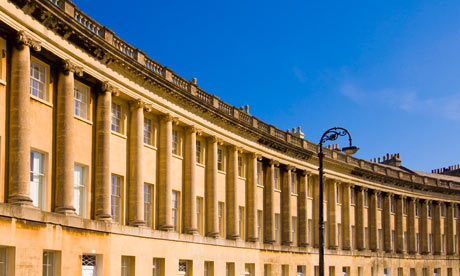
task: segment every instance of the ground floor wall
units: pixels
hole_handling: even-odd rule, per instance
[[[122,269],[128,265],[122,262],[122,256],[131,260],[129,267],[130,275],[152,275],[154,260],[161,260],[162,275],[205,275],[205,262],[212,263],[213,275],[250,275],[245,273],[248,266],[253,268],[252,275],[297,275],[298,266],[303,266],[306,275],[314,276],[318,263],[318,257],[316,250],[302,252],[290,251],[286,248],[268,248],[257,243],[235,242],[231,244],[224,240],[209,244],[206,238],[196,240],[193,236],[167,233],[158,231],[150,237],[151,230],[127,226],[115,226],[110,223],[105,223],[48,213],[23,207],[13,207],[2,205],[0,209],[0,248],[5,248],[8,256],[8,275],[42,275],[44,258],[43,252],[56,252],[56,258],[54,262],[56,275],[82,275],[82,256],[87,255],[97,256],[97,275],[122,275]],[[326,265],[326,275],[418,275],[435,275],[436,268],[439,276],[460,276],[460,258],[456,256],[431,256],[389,255],[365,252],[326,251],[325,261]],[[179,262],[187,262],[188,274],[179,274]],[[234,272],[226,274],[229,267]]]

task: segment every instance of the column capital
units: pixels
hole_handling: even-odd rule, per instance
[[[274,159],[267,159],[267,164],[271,166],[271,165],[275,165],[273,166],[278,167],[280,165],[279,161],[278,161]]]
[[[27,46],[38,52],[39,51],[41,51],[41,42],[38,41],[33,39],[22,30],[21,30],[17,32],[16,37],[16,42],[17,46],[21,47],[23,46]]]
[[[62,69],[65,74],[69,74],[71,71],[80,77],[84,76],[83,75],[83,68],[76,65],[68,59],[62,61]]]
[[[447,206],[445,207],[453,207],[454,205],[454,203],[452,202],[445,202],[443,203]]]
[[[299,168],[298,172],[299,170],[300,175],[305,177],[310,176],[312,175],[311,171],[307,170],[300,170]]]
[[[369,192],[376,195],[376,196],[382,193],[381,192],[380,190],[373,189],[369,189]]]
[[[262,159],[262,155],[258,154],[260,153],[252,152],[248,152],[247,155],[249,158],[253,158],[259,160],[257,161],[261,161]]]
[[[185,131],[190,134],[191,133],[196,133],[198,134],[200,132],[197,127],[193,125],[190,125],[185,127]]]
[[[178,125],[179,122],[177,117],[172,116],[170,113],[167,113],[160,115],[160,120],[163,122],[169,122],[171,121],[174,125]]]
[[[208,138],[207,136],[207,140],[212,143],[218,143],[219,139],[215,136],[209,136]]]
[[[441,205],[441,202],[437,200],[431,200],[432,204],[435,205]]]
[[[140,99],[137,99],[129,101],[130,110],[132,111],[133,110],[141,108],[144,108],[145,104],[145,102]]]
[[[288,171],[295,172],[296,170],[295,166],[291,165],[289,165],[289,164],[285,166],[286,170]]]
[[[112,86],[112,84],[108,81],[104,81],[101,85],[101,91],[106,93],[110,93],[114,96],[118,96],[119,95],[119,91],[118,88]]]
[[[407,197],[404,195],[398,194],[394,194],[394,197],[397,199],[401,199],[403,200]]]

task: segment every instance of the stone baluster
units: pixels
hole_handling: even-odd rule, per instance
[[[257,241],[259,237],[257,231],[257,185],[256,181],[257,173],[257,162],[258,156],[254,153],[247,154],[248,158],[248,172],[246,188],[247,202],[247,207],[246,205],[247,213],[247,241]]]
[[[16,38],[16,44],[12,47],[11,62],[10,103],[9,116],[9,171],[8,202],[21,205],[31,205],[32,201],[30,194],[30,150],[31,140],[30,115],[30,47],[37,51],[41,50],[40,44],[26,35],[23,31],[18,31]]]
[[[143,174],[144,166],[143,168],[144,161],[143,157],[144,145],[144,108],[145,104],[140,100],[130,101],[130,107],[131,117],[129,137],[129,168],[128,203],[128,221],[129,225],[136,226],[145,225],[144,214],[144,181]]]
[[[393,249],[392,235],[391,222],[391,200],[392,194],[390,193],[383,193],[383,224],[384,246],[384,251],[388,253],[391,253]]]
[[[292,172],[296,170],[293,166],[287,165],[285,168],[283,175],[282,183],[281,190],[282,188],[281,199],[281,216],[282,222],[281,224],[282,242],[283,245],[291,245],[293,241],[292,238],[292,219],[291,204],[291,178]]]
[[[298,208],[298,230],[299,228],[298,235],[298,247],[305,247],[308,245],[307,226],[308,221],[307,212],[307,203],[308,183],[310,175],[307,171],[303,170],[305,171],[300,171],[299,184]]]
[[[351,205],[350,198],[351,192],[354,192],[354,190],[351,190],[352,188],[350,184],[346,183],[342,183],[343,198],[342,205],[342,249],[346,250],[350,250],[351,248],[351,235],[350,212],[350,203]]]
[[[75,214],[74,201],[74,169],[75,165],[74,150],[75,143],[74,134],[74,73],[82,76],[82,69],[73,64],[68,60],[64,60],[62,71],[59,73],[58,82],[56,120],[56,179],[55,210],[57,212],[67,214]]]
[[[441,203],[438,201],[433,201],[432,208],[432,215],[433,217],[432,222],[433,244],[433,253],[434,255],[438,255],[442,254],[442,250],[441,225]]]
[[[415,212],[416,206],[414,205],[418,203],[416,201],[413,197],[409,197],[408,200],[408,212],[406,224],[407,225],[408,239],[408,253],[411,254],[416,254],[417,252],[416,239],[415,218]]]
[[[97,220],[111,220],[111,182],[110,159],[111,122],[111,111],[112,93],[117,94],[117,91],[108,82],[104,82],[102,86],[101,93],[99,93],[97,98],[96,119],[96,130],[95,167],[95,215]]]
[[[327,212],[328,242],[328,249],[338,249],[337,236],[336,210],[337,206],[337,192],[336,194],[337,181],[333,179],[326,179],[325,183],[327,188],[325,190],[328,194],[327,208]]]
[[[420,221],[419,225],[420,239],[420,246],[421,254],[429,254],[430,251],[428,241],[429,243],[428,226],[428,206],[429,200],[424,199],[420,199],[420,215],[419,219]]]
[[[446,254],[449,255],[453,255],[455,252],[455,243],[454,232],[453,230],[454,226],[453,203],[449,202],[446,202],[446,218],[445,222],[446,226],[445,225],[446,234],[445,232],[446,240]]]
[[[217,150],[218,152],[217,138],[213,136],[208,139],[207,153],[206,176],[206,183],[205,196],[206,206],[205,210],[206,214],[206,235],[212,237],[219,237],[218,211],[217,190]]]
[[[196,164],[196,140],[197,130],[194,126],[190,126],[185,129],[185,135],[184,170],[184,232],[189,234],[193,234],[197,233],[197,229],[196,202],[196,182],[195,178]]]
[[[174,119],[170,114],[166,114],[161,117],[160,123],[159,152],[159,177],[158,194],[159,192],[158,201],[158,227],[160,230],[167,231],[173,229],[172,214],[172,173],[172,127]]]
[[[264,192],[265,193],[264,202],[264,243],[273,243],[276,241],[274,224],[275,222],[275,216],[273,203],[274,201],[274,177],[275,165],[276,161],[272,160],[268,160],[266,167],[267,167],[266,172]]]
[[[360,250],[364,250],[365,248],[364,219],[364,192],[368,192],[363,187],[357,186],[355,187],[356,193],[356,200],[355,213],[356,245],[356,249]]]
[[[238,169],[238,149],[234,146],[229,146],[228,170],[227,174],[226,195],[227,224],[227,238],[232,240],[236,239],[240,236],[239,232],[238,221],[238,216],[237,191]]]
[[[375,190],[370,190],[369,193],[369,201],[368,218],[369,240],[369,249],[373,251],[374,252],[378,250],[378,239],[377,218],[377,202],[378,192]]]
[[[405,199],[403,196],[399,195],[395,195],[395,209],[396,207],[394,219],[395,237],[395,249],[397,253],[402,253],[406,250],[404,250],[404,245],[403,214],[403,210],[404,206],[403,202]]]

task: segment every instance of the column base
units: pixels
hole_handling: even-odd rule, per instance
[[[292,241],[287,241],[280,243],[285,246],[291,246],[292,245]]]
[[[55,208],[54,212],[66,215],[76,215],[75,208],[71,206],[58,206],[60,207],[55,207]]]
[[[414,255],[417,254],[417,251],[408,251],[408,254]]]
[[[253,237],[248,237],[247,240],[249,242],[256,242],[260,239]]]
[[[135,226],[137,227],[141,226],[145,226],[146,222],[145,224],[145,221],[141,220],[132,220],[134,221],[130,221],[128,224],[131,226]]]
[[[190,228],[185,230],[184,229],[184,233],[193,235],[198,234],[198,229],[196,228]]]
[[[350,246],[349,246],[342,247],[342,250],[345,250],[350,251],[351,249],[351,247]]]
[[[241,236],[239,235],[236,234],[232,235],[227,235],[227,239],[231,240],[235,240],[239,238]]]
[[[264,243],[269,244],[273,244],[277,241],[273,240],[264,240]]]
[[[8,197],[8,203],[15,204],[13,205],[29,206],[29,205],[31,206],[33,201],[32,200],[29,196],[25,195],[15,195]]]
[[[396,253],[400,254],[404,254],[406,252],[403,250],[397,250]]]
[[[158,228],[159,230],[164,231],[170,231],[174,229],[174,226],[170,225],[160,225]]]
[[[338,246],[328,246],[328,249],[335,250],[339,249],[338,248]]]
[[[219,237],[220,233],[218,232],[210,232],[206,233],[206,236],[210,237],[215,238]]]
[[[96,220],[103,221],[110,221],[112,220],[112,216],[108,214],[96,214]]]

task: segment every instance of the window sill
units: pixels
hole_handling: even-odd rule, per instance
[[[226,172],[225,171],[217,170],[218,173],[224,175],[226,175]]]
[[[145,144],[144,142],[144,147],[154,150],[156,150],[158,149],[154,146],[149,144]]]
[[[246,178],[241,176],[238,176],[239,181],[240,180],[242,180],[246,181]]]
[[[117,136],[123,139],[127,139],[127,136],[112,130],[111,133],[116,136]]]
[[[2,80],[0,80],[0,85],[2,86],[6,86],[7,85],[6,81]]]
[[[196,165],[200,167],[205,168],[205,165],[201,163],[198,163],[197,161]]]
[[[79,116],[75,115],[74,114],[74,118],[79,120],[90,125],[93,125],[93,122],[90,121]]]
[[[173,157],[177,159],[183,160],[183,157],[179,155],[175,154],[172,154],[172,158]]]
[[[274,188],[274,191],[277,192],[281,193],[281,190],[276,188]]]
[[[264,186],[259,184],[256,184],[257,187],[264,188]]]
[[[45,100],[44,100],[33,95],[30,95],[30,98],[41,103],[46,105],[52,108],[53,106],[53,105]]]
[[[292,196],[298,197],[298,194],[296,193],[291,193],[291,197]]]

